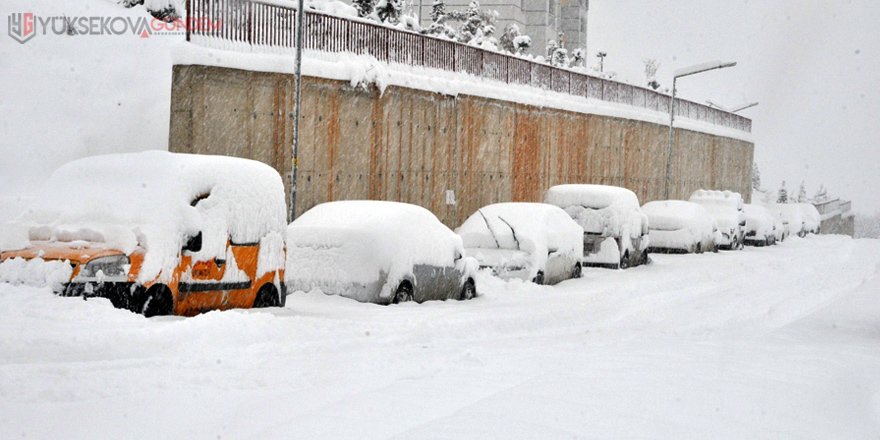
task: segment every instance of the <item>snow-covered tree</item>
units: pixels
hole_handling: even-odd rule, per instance
[[[652,88],[653,90],[657,90],[660,86],[659,82],[656,79],[656,74],[661,64],[659,60],[652,58],[648,58],[643,60],[645,68],[645,73],[647,86]]]
[[[359,17],[368,17],[373,13],[374,9],[374,0],[353,0],[353,6],[357,9]]]
[[[753,162],[752,181],[752,189],[755,191],[761,191],[761,177],[759,168],[757,162]]]
[[[570,63],[570,67],[583,67],[585,63],[586,59],[586,51],[582,48],[576,48],[571,52]]]
[[[805,183],[803,180],[800,186],[797,197],[797,203],[805,203],[808,201],[807,194],[805,188]]]
[[[498,40],[494,38],[495,28],[495,23],[499,15],[497,11],[491,10],[485,11],[481,10],[478,0],[472,0],[468,7],[465,11],[449,11],[447,14],[447,20],[460,22],[461,23],[456,31],[455,39],[460,42],[483,47],[497,47]]]
[[[399,22],[403,6],[402,0],[378,0],[375,6],[374,14],[377,21],[393,24],[397,24]]]
[[[783,180],[780,188],[778,192],[777,204],[778,203],[788,203],[789,201],[786,185],[785,181]]]
[[[432,4],[431,17],[433,23],[442,23],[446,21],[446,17],[445,0],[434,0]]]

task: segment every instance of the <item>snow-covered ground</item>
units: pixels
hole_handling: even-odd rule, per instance
[[[831,236],[810,236],[773,247],[702,255],[653,255],[654,264],[624,271],[589,269],[583,278],[552,287],[479,278],[480,298],[466,302],[451,301],[383,307],[316,293],[290,295],[285,309],[212,312],[193,318],[146,318],[112,308],[107,301],[56,297],[46,290],[0,284],[0,438],[319,438],[338,439],[431,438],[671,438],[876,439],[880,434],[880,241]]]

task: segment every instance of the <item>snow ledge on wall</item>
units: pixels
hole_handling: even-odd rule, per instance
[[[388,85],[433,92],[451,96],[468,95],[575,112],[642,121],[667,126],[669,119],[668,113],[556,92],[518,84],[508,84],[463,73],[392,63],[383,63],[371,56],[346,53],[332,53],[308,50],[303,53],[302,75],[349,82],[354,86],[361,84],[375,84],[382,93]],[[295,74],[294,58],[289,54],[258,53],[216,49],[189,43],[181,43],[173,48],[173,61],[174,65],[200,65],[266,72]],[[754,143],[752,133],[686,118],[678,117],[675,123],[676,128],[684,129]]]

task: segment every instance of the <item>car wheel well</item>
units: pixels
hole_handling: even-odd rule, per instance
[[[147,317],[159,316],[172,314],[174,310],[174,299],[172,291],[167,285],[159,283],[153,285],[145,291],[141,299],[137,302],[138,306],[135,311]]]
[[[280,297],[278,289],[273,283],[266,283],[260,287],[260,288],[255,296],[254,302],[252,308],[280,307]]]

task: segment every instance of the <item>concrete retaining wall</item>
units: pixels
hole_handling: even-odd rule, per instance
[[[349,199],[379,199],[415,203],[430,209],[448,226],[455,227],[482,205],[505,201],[541,201],[548,186],[564,183],[591,183],[624,186],[636,192],[642,202],[664,198],[668,127],[651,123],[529,106],[472,96],[453,97],[391,86],[383,92],[351,87],[348,83],[316,78],[304,78],[300,146],[297,215],[323,201]],[[272,165],[286,178],[290,171],[290,144],[292,132],[293,82],[291,75],[202,66],[175,66],[173,73],[170,151],[230,155],[257,159]],[[727,189],[740,192],[749,200],[754,145],[744,141],[677,129],[672,159],[671,198],[684,198],[698,188]],[[456,205],[447,205],[447,190],[454,191]]]

